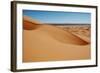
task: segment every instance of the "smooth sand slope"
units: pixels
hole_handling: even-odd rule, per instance
[[[86,41],[75,35],[69,32],[64,30],[51,25],[42,25],[42,23],[35,20],[33,20],[28,17],[24,17],[23,23],[24,27],[23,38],[24,38],[23,43],[23,48],[24,46],[23,51],[24,51],[23,54],[23,62],[30,62],[47,61],[64,60],[75,60],[86,59],[90,59],[90,44]]]

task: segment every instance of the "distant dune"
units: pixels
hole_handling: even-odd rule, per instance
[[[47,61],[54,61],[58,60],[56,61],[63,60],[77,60],[86,59],[90,59],[90,46],[89,42],[85,40],[79,36],[76,35],[68,31],[66,31],[60,28],[50,25],[43,25],[43,23],[39,22],[36,20],[34,20],[28,17],[24,16],[23,23],[24,26],[23,39],[24,37],[23,42],[23,62],[30,62]]]

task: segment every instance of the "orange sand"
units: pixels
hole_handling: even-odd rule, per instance
[[[86,59],[90,59],[90,47],[89,36],[87,39],[87,37],[82,35],[78,35],[75,33],[70,31],[66,31],[61,28],[56,27],[51,25],[44,25],[41,23],[37,21],[31,19],[27,17],[24,17],[24,22],[23,43],[23,62],[30,62],[47,61],[51,61],[68,60],[77,60]]]

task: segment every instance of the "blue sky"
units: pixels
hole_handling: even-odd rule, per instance
[[[90,24],[91,22],[91,14],[89,13],[84,13],[80,12],[82,13],[78,12],[68,12],[54,11],[44,11],[30,10],[23,10],[23,14],[24,16],[28,16],[36,20],[38,20],[44,23],[57,23],[61,24],[59,23],[63,24],[67,23],[71,23],[74,24],[72,23],[86,24]]]

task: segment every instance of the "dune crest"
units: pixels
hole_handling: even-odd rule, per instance
[[[34,20],[31,18],[27,16],[24,16],[23,19],[24,22],[23,23],[24,26],[22,27],[26,30],[32,30],[38,28],[36,27],[40,27],[38,26],[43,23],[38,22],[40,21]]]

